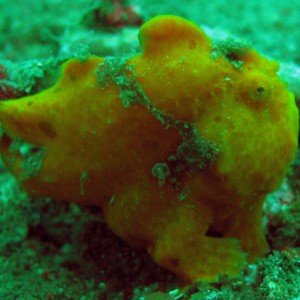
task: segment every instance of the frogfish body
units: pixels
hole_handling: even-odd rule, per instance
[[[221,274],[238,275],[246,260],[251,261],[266,254],[268,247],[261,227],[262,205],[266,195],[279,186],[296,151],[298,131],[298,113],[293,95],[277,74],[278,64],[261,56],[254,49],[224,49],[213,44],[203,31],[190,21],[174,16],[159,16],[142,25],[139,35],[142,51],[139,55],[131,57],[90,57],[83,61],[73,58],[64,64],[61,77],[55,85],[38,94],[0,102],[0,120],[2,129],[1,153],[4,163],[31,197],[49,197],[102,207],[105,220],[114,232],[133,246],[145,248],[159,265],[172,271],[185,283],[192,283],[198,280],[215,281]]]

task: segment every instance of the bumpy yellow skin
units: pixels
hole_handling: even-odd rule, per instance
[[[298,130],[298,113],[293,96],[277,75],[278,64],[262,57],[252,49],[238,59],[244,65],[239,69],[229,60],[220,55],[213,57],[214,50],[210,40],[195,24],[174,16],[159,16],[144,24],[140,30],[141,54],[129,59],[123,69],[108,69],[103,58],[91,57],[83,62],[74,59],[65,63],[61,78],[54,86],[39,94],[16,100],[0,102],[0,119],[4,133],[1,140],[1,151],[4,162],[28,193],[34,197],[50,197],[79,203],[101,206],[107,223],[114,232],[132,245],[145,248],[159,265],[172,271],[187,284],[200,279],[214,282],[220,274],[236,275],[241,271],[246,257],[250,261],[267,253],[268,248],[261,226],[262,204],[267,194],[279,186],[296,151]],[[202,137],[218,149],[200,171],[185,169],[185,160],[181,159],[182,170],[177,178],[171,165],[183,138],[179,129],[154,114],[153,107],[185,124],[194,124]],[[119,91],[129,89],[138,98],[137,85],[141,88],[144,96],[125,104]],[[154,176],[153,167],[162,162],[169,167],[170,174],[159,180]],[[41,153],[37,169],[31,173],[23,169],[34,163],[35,153]],[[36,146],[24,154],[24,146],[15,146],[25,141]],[[127,78],[131,84],[138,83],[135,87],[128,87]],[[146,103],[145,98],[151,102],[152,108]]]

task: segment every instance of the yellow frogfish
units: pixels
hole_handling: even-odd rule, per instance
[[[1,153],[4,163],[31,197],[47,197],[102,207],[105,219],[112,231],[133,246],[147,249],[151,257],[162,267],[170,270],[187,285],[198,280],[217,281],[219,275],[235,276],[243,269],[245,262],[264,256],[269,250],[261,225],[262,207],[266,194],[273,191],[279,186],[296,151],[298,132],[298,112],[293,95],[277,74],[279,66],[277,62],[266,59],[248,47],[230,45],[231,43],[213,43],[202,30],[193,23],[180,17],[164,15],[152,19],[141,26],[139,34],[142,53],[129,57],[90,57],[84,60],[72,59],[63,64],[61,77],[55,85],[38,94],[0,102],[1,142]]]

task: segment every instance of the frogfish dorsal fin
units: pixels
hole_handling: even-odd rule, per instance
[[[139,38],[144,55],[163,54],[168,52],[175,47],[185,47],[192,50],[198,49],[209,48],[211,41],[207,36],[197,25],[192,22],[176,16],[170,15],[161,15],[163,16],[158,16],[147,22],[141,27],[139,34]]]

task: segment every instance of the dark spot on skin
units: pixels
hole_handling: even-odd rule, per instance
[[[223,235],[220,231],[214,230],[210,228],[209,228],[206,233],[205,236],[209,237],[222,238],[223,236]]]
[[[143,148],[147,150],[152,151],[157,150],[158,146],[159,145],[157,140],[154,140],[150,139],[148,140],[144,140],[142,143]]]
[[[70,73],[69,76],[70,81],[75,81],[76,79],[76,75],[72,73]]]
[[[178,259],[172,258],[170,260],[171,265],[175,267],[178,267],[180,263],[180,261]]]
[[[15,127],[16,127],[19,132],[27,134],[28,132],[28,128],[24,127],[22,123],[16,120],[14,120],[13,123]]]
[[[9,148],[12,142],[12,140],[8,135],[4,134],[3,134],[1,138],[1,147],[6,149],[10,149]]]
[[[190,50],[194,50],[196,48],[196,44],[195,40],[190,40],[188,46]]]
[[[31,149],[30,147],[30,152],[31,154],[38,153],[41,149],[38,147],[32,147]]]
[[[38,126],[40,130],[50,138],[52,139],[56,137],[57,133],[56,132],[53,128],[51,124],[45,121],[40,121],[42,122],[39,122]]]
[[[221,116],[217,116],[213,119],[216,120],[214,121],[218,123],[222,121],[222,117]]]
[[[221,95],[223,91],[222,90],[221,88],[216,87],[213,91],[213,96],[215,96],[216,97]]]

